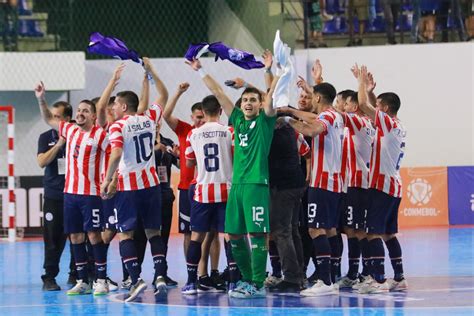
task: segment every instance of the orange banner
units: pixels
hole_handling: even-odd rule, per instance
[[[406,227],[448,225],[448,190],[447,167],[421,167],[417,168],[402,168],[401,172],[403,187],[403,195],[399,211],[399,227],[402,228]]]

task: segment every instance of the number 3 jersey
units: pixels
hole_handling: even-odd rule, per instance
[[[109,138],[112,148],[123,148],[121,160],[118,169],[119,174],[117,188],[118,191],[125,191],[145,189],[158,185],[159,182],[155,167],[154,148],[156,133],[156,127],[162,116],[162,108],[158,105],[152,105],[149,109],[142,114],[130,115],[125,116],[111,125]]]
[[[393,118],[381,111],[377,110],[375,116],[376,135],[374,141],[371,156],[369,182],[370,188],[376,189],[395,197],[402,197],[402,186],[401,177],[399,172],[400,164],[404,154],[406,131],[402,124],[397,118]]]
[[[189,132],[186,142],[186,159],[191,160],[196,160],[197,164],[197,169],[196,186],[194,196],[194,200],[201,203],[211,203],[226,202],[231,185],[233,165],[233,130],[231,127],[222,125],[216,122],[208,122],[199,128],[195,128]]]

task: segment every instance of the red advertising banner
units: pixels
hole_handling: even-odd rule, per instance
[[[401,172],[403,188],[403,194],[398,217],[400,228],[411,227],[448,225],[448,184],[447,167],[420,167],[418,168],[402,168]]]

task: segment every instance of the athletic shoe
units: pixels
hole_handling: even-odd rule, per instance
[[[234,284],[234,283],[229,283],[229,292],[228,290],[229,297],[233,297],[233,293],[237,291],[238,292],[240,291],[248,285],[249,283],[245,281],[239,280],[239,281]],[[233,284],[232,288],[231,289],[230,284]]]
[[[359,279],[359,282],[353,285],[352,288],[354,290],[358,290],[362,287],[369,284],[375,280],[370,276],[371,275],[365,276],[361,275]]]
[[[126,278],[128,279],[122,280],[120,287],[121,287],[121,289],[131,290],[130,289],[132,285],[132,282],[130,277]]]
[[[281,281],[282,283],[282,278],[280,277],[276,277],[272,275],[269,276],[268,275],[264,282],[264,286],[270,288],[270,287],[274,287],[280,283]]]
[[[212,270],[211,273],[210,277],[213,283],[218,286],[225,286],[225,280],[221,278],[218,270]]]
[[[228,265],[219,276],[220,278],[220,279],[224,280],[226,282],[230,282],[229,270]]]
[[[254,284],[250,284],[245,282],[244,286],[238,288],[232,291],[229,295],[229,296],[233,298],[248,299],[257,298],[261,298],[266,296],[266,290],[264,286],[257,288]]]
[[[168,288],[172,288],[177,287],[178,283],[178,282],[170,278],[170,277],[166,275],[164,276],[165,282]]]
[[[322,280],[318,280],[313,286],[307,289],[300,292],[300,295],[305,296],[320,296],[325,295],[338,294],[338,287],[333,284],[329,285],[326,285]]]
[[[194,283],[188,283],[181,289],[181,293],[184,295],[196,295],[198,293],[196,284]]]
[[[387,282],[389,286],[389,291],[406,291],[408,288],[408,284],[405,278],[399,281],[397,281],[393,279],[388,279]]]
[[[43,284],[42,289],[45,291],[60,291],[61,289],[59,285],[57,284],[55,279],[54,278],[52,279],[43,279]]]
[[[213,283],[210,277],[206,275],[207,276],[199,277],[197,288],[198,293],[221,293],[226,292],[226,290],[225,286],[220,286]]]
[[[90,294],[91,292],[91,287],[89,283],[83,282],[83,280],[77,280],[76,284],[74,287],[67,291],[67,295],[73,296],[71,295],[77,295]]]
[[[229,282],[227,285],[227,290],[228,294],[237,288],[237,286],[238,282]]]
[[[97,281],[93,282],[93,295],[104,295],[108,293],[109,292],[108,281],[107,279],[97,279]]]
[[[112,280],[108,277],[106,278],[108,287],[110,292],[113,292],[118,291],[118,284]]]
[[[273,293],[298,293],[301,291],[300,286],[300,284],[288,282],[284,280],[272,287],[269,287],[268,290]]]
[[[345,276],[338,281],[336,283],[339,287],[340,289],[345,288],[352,288],[355,284],[359,283],[359,282],[358,278],[354,279],[351,279],[347,276]]]
[[[154,284],[154,289],[155,287],[154,294],[156,296],[166,295],[167,293],[167,287],[166,282],[164,277],[160,276],[158,276],[155,281]]]
[[[360,294],[373,294],[388,293],[389,291],[389,285],[387,281],[380,283],[374,280],[374,281],[359,288],[357,292]]]
[[[128,296],[125,300],[125,302],[130,302],[136,299],[140,293],[144,292],[147,287],[146,283],[140,278],[139,278],[135,284],[131,285],[128,295]]]

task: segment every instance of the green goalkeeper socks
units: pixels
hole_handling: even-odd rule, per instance
[[[265,236],[260,236],[256,237],[250,237],[251,247],[251,259],[252,269],[253,275],[252,280],[259,289],[263,286],[266,276],[266,269],[268,253],[267,245]]]
[[[243,280],[248,282],[252,281],[252,275],[251,256],[249,246],[245,237],[235,240],[230,240],[232,248],[232,252],[234,259],[237,264],[238,268],[239,268],[243,278]]]

